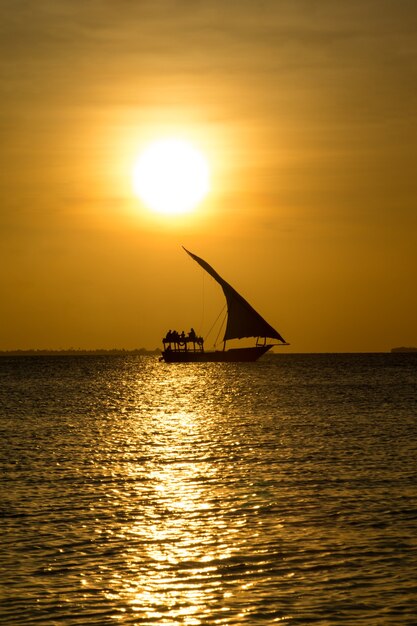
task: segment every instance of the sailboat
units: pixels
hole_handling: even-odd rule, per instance
[[[168,363],[187,362],[250,362],[255,361],[268,351],[276,343],[268,343],[267,339],[276,339],[280,345],[288,345],[281,335],[227,282],[204,260],[183,247],[184,251],[198,264],[222,287],[227,305],[227,320],[223,342],[223,349],[205,351],[203,338],[196,335],[194,329],[187,335],[173,331],[169,331],[162,341],[164,346],[161,359]],[[255,338],[256,342],[255,346],[249,347],[235,347],[226,349],[226,344],[230,339]]]

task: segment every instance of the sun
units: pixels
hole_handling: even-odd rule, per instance
[[[191,143],[182,139],[172,138],[165,138],[154,141],[145,148],[134,165],[133,170],[133,191],[143,202],[147,207],[156,212],[167,215],[174,215],[187,213],[193,210],[205,197],[210,189],[210,173],[207,158]]]

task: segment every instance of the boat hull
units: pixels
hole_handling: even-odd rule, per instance
[[[270,349],[273,345],[260,346],[241,348],[237,348],[221,351],[188,351],[163,350],[161,359],[168,363],[189,363],[212,362],[253,362],[257,360]]]

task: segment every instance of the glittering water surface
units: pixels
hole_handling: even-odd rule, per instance
[[[5,624],[162,624],[393,624],[415,624],[417,611],[417,355],[283,355],[267,357],[255,364],[164,364],[152,357],[13,357],[0,359],[1,497],[2,516],[0,621]]]

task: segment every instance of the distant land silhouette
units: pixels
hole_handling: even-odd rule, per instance
[[[59,349],[55,350],[41,349],[15,350],[4,350],[0,351],[0,356],[39,356],[60,355],[64,356],[93,355],[157,355],[161,354],[161,349],[149,350],[143,348],[130,350],[122,349],[98,349],[92,350],[68,348],[70,349]]]
[[[396,347],[391,349],[391,353],[404,352],[417,352],[417,347]]]

